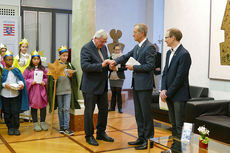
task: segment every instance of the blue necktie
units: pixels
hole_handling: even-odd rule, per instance
[[[140,48],[138,44],[137,51],[137,57],[139,53],[141,46]]]

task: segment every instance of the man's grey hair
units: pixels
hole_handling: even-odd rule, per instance
[[[101,37],[105,39],[108,38],[108,33],[103,29],[101,29],[97,31],[96,32],[93,38],[101,38]]]
[[[136,26],[138,27],[138,31],[140,32],[144,32],[144,35],[147,36],[148,28],[146,24],[140,23],[141,24],[137,24],[133,27],[137,27]]]

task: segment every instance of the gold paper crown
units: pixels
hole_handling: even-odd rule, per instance
[[[13,55],[12,51],[8,51],[8,49],[5,53],[4,51],[3,58],[4,58],[8,56],[13,56]]]
[[[0,45],[0,49],[7,49],[6,45],[1,43]]]
[[[40,53],[37,51],[35,50],[31,53],[31,57],[38,56],[40,57]]]
[[[20,43],[19,41],[19,45],[26,44],[28,47],[29,45],[29,44],[27,40],[27,39],[24,38]]]
[[[58,48],[58,49],[59,54],[62,54],[64,52],[68,52],[68,51],[66,46],[62,46]]]

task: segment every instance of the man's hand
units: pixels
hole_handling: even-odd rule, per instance
[[[132,71],[133,71],[133,65],[126,65],[126,68]]]
[[[107,59],[103,61],[102,66],[102,67],[106,67],[108,65],[112,63],[112,60]]]
[[[156,68],[155,71],[161,71],[161,68]]]
[[[164,102],[166,102],[167,95],[166,94],[167,90],[162,90],[160,94],[161,100]]]
[[[115,65],[110,64],[109,66],[110,70],[116,71],[117,70]]]
[[[110,64],[112,65],[110,66],[115,66],[116,65],[116,61],[114,60],[112,60]]]

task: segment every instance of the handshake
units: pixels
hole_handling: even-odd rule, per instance
[[[102,66],[103,67],[105,67],[109,65],[109,68],[114,71],[116,71],[117,70],[116,65],[117,64],[115,60],[114,60],[107,59],[103,61]],[[133,71],[133,65],[131,64],[126,64],[126,68],[132,71]]]
[[[103,61],[102,66],[103,67],[105,67],[109,65],[110,69],[112,70],[116,70],[116,61],[114,60],[107,59]]]

